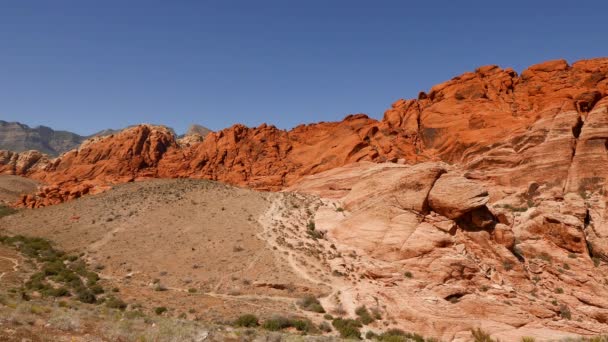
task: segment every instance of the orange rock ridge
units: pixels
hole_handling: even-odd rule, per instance
[[[416,163],[425,161],[438,160],[460,165],[470,171],[466,177],[491,181],[504,186],[524,186],[531,181],[542,179],[548,184],[563,188],[570,172],[574,150],[582,130],[586,148],[580,146],[581,155],[575,158],[574,171],[594,160],[597,151],[589,144],[603,134],[599,129],[590,140],[584,136],[592,129],[583,125],[586,120],[592,120],[594,126],[603,124],[602,119],[593,113],[602,111],[608,89],[608,58],[579,61],[570,66],[563,60],[546,62],[532,66],[518,76],[515,71],[494,66],[485,66],[433,87],[428,93],[421,92],[417,100],[399,100],[387,111],[381,121],[372,119],[363,114],[350,115],[340,122],[325,122],[300,126],[288,131],[264,124],[255,128],[238,125],[208,135],[202,142],[180,146],[171,131],[163,127],[140,125],[110,136],[97,138],[53,160],[15,165],[15,160],[22,157],[0,158],[0,172],[27,176],[45,182],[48,187],[35,196],[24,197],[20,206],[37,207],[56,203],[119,183],[152,177],[187,177],[211,179],[264,190],[278,190],[293,184],[301,177],[359,161]],[[568,181],[570,187],[581,181],[575,174]]]

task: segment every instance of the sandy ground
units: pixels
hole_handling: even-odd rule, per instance
[[[276,205],[285,201],[286,194],[262,193],[202,180],[155,180],[121,185],[106,193],[87,197],[56,206],[33,210],[24,210],[0,220],[0,233],[20,234],[45,237],[57,243],[58,248],[75,253],[82,253],[110,287],[118,287],[122,298],[130,303],[136,303],[150,309],[164,305],[175,315],[186,313],[189,317],[218,322],[230,320],[242,313],[254,312],[262,316],[277,313],[290,314],[299,313],[295,301],[308,293],[317,296],[327,295],[331,289],[319,278],[323,272],[306,270],[306,260],[296,259],[287,248],[279,248],[276,243],[277,233],[264,226],[265,220],[272,222],[274,216],[288,218],[290,222],[299,222],[299,229],[303,231],[314,208],[307,208],[315,204],[303,197],[289,198],[290,208]]]
[[[34,192],[39,184],[39,183],[33,180],[26,178],[17,176],[9,175],[0,175],[0,204],[5,203],[9,203],[13,202],[17,200],[21,194],[25,194]]]

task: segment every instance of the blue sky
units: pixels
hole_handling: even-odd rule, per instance
[[[308,122],[339,120],[349,113],[365,113],[378,118],[397,99],[415,97],[419,91],[481,65],[496,64],[520,71],[529,65],[549,59],[565,58],[569,61],[608,55],[607,1],[392,1],[327,0],[159,1],[154,0],[104,1],[61,0],[21,1],[0,0],[0,119],[69,130],[83,134],[145,122],[165,124],[181,132],[193,122],[218,130],[238,122],[253,126],[266,122],[285,128]]]

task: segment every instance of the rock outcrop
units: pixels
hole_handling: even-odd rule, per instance
[[[137,126],[91,143],[56,159],[43,170],[21,170],[13,172],[47,182],[49,186],[64,182],[64,187],[81,182],[104,185],[148,177],[183,177],[206,178],[264,190],[279,190],[292,184],[302,177],[359,161],[415,163],[440,160],[461,167],[466,178],[487,181],[490,198],[505,196],[503,189],[522,188],[534,182],[555,193],[574,191],[581,183],[598,185],[599,177],[588,173],[601,172],[601,167],[591,168],[585,167],[596,158],[602,163],[601,146],[602,115],[608,88],[608,58],[575,62],[572,66],[561,60],[533,65],[518,76],[515,71],[494,66],[484,66],[434,87],[414,100],[398,100],[379,122],[362,114],[351,115],[339,122],[302,125],[288,131],[264,124],[255,128],[236,125],[222,131],[210,133],[203,139],[178,143],[172,135],[151,135],[143,140],[157,147],[158,158],[143,158],[135,153],[116,153],[115,147],[137,145],[141,131],[154,130],[151,126]]]
[[[287,190],[319,195],[327,201],[315,216],[316,229],[325,233],[327,238],[336,248],[336,258],[329,261],[347,281],[336,283],[334,292],[341,295],[326,304],[338,307],[354,308],[363,303],[370,307],[383,307],[398,328],[446,340],[471,341],[470,330],[481,327],[500,340],[518,341],[525,335],[541,340],[557,340],[576,335],[590,336],[608,333],[608,307],[602,300],[608,293],[604,278],[608,273],[608,266],[590,254],[587,246],[585,222],[585,207],[580,195],[569,193],[565,198],[546,195],[540,200],[542,190],[532,186],[515,195],[520,198],[532,198],[537,202],[529,208],[514,207],[508,196],[494,203],[488,201],[484,182],[462,178],[452,166],[435,162],[412,165],[358,163],[305,177]]]
[[[457,175],[444,175],[436,181],[428,197],[429,206],[436,212],[450,219],[458,219],[467,213],[484,206],[488,202],[489,198],[488,192],[485,187],[478,183]]]

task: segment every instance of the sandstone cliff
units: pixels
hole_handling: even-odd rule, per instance
[[[580,185],[603,184],[604,175],[588,175],[584,173],[600,172],[601,168],[589,168],[589,163],[602,160],[602,140],[608,138],[601,128],[607,123],[601,118],[606,109],[606,96],[608,89],[608,59],[582,60],[571,65],[561,60],[534,65],[518,75],[513,70],[490,66],[482,67],[434,87],[414,100],[398,100],[379,122],[362,114],[348,116],[343,121],[305,125],[286,131],[267,125],[252,128],[236,125],[222,131],[210,133],[202,142],[193,141],[179,147],[171,131],[146,125],[133,127],[70,152],[48,164],[44,169],[16,169],[14,165],[3,163],[0,171],[25,175],[52,184],[69,182],[73,184],[84,181],[105,185],[144,177],[191,177],[212,179],[259,189],[277,190],[294,183],[299,178],[357,161],[392,162],[400,161],[410,164],[431,160],[439,160],[460,165],[470,171],[467,177],[492,181],[498,186],[525,186],[532,181],[538,181],[559,191],[576,188]],[[153,155],[139,156],[140,150]]]

